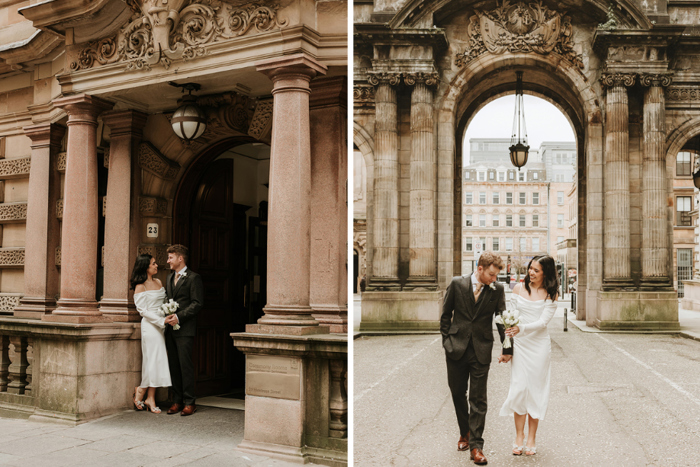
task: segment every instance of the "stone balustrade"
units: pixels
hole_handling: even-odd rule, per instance
[[[32,396],[32,374],[33,352],[33,341],[32,337],[24,335],[0,335],[0,393],[4,393],[28,396]]]

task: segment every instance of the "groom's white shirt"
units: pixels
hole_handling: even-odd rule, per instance
[[[188,266],[184,266],[179,272],[176,272],[176,274],[180,274],[181,275],[186,271],[187,267]],[[177,320],[177,321],[179,325],[179,319],[175,313],[174,315]],[[173,288],[173,292],[174,294],[174,290]]]
[[[477,278],[475,273],[474,272],[471,276],[471,283],[473,291],[474,292],[476,292],[476,287],[479,282],[480,284],[480,282]],[[482,286],[483,288],[484,284],[482,284]]]

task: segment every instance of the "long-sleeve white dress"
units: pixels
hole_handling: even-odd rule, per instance
[[[550,299],[531,301],[522,296],[516,294],[512,299],[511,306],[520,312],[519,332],[513,339],[513,357],[511,361],[511,381],[508,395],[500,411],[500,416],[509,416],[515,412],[521,415],[528,414],[533,418],[542,420],[545,416],[548,404],[550,389],[550,371],[551,341],[546,327],[557,309],[557,304]]]
[[[158,290],[149,290],[134,294],[134,302],[139,313],[142,317],[141,326],[142,370],[142,378],[140,387],[168,387],[172,385],[164,336],[165,318],[160,310],[166,296],[165,287]]]

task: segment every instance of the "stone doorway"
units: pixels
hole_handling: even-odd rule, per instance
[[[259,283],[266,283],[265,268],[260,268],[255,246],[266,239],[253,235],[250,227],[266,224],[267,185],[269,174],[269,145],[237,139],[219,143],[203,152],[190,166],[180,184],[174,203],[173,242],[187,245],[190,250],[189,266],[203,277],[204,285],[204,307],[198,317],[198,327],[193,354],[198,402],[203,402],[209,396],[222,396],[221,400],[211,401],[217,406],[240,408],[244,397],[245,377],[245,356],[231,345],[230,334],[234,332],[244,332],[247,324],[255,323],[262,310],[256,310],[261,304]],[[226,404],[226,399],[232,400],[232,404]]]

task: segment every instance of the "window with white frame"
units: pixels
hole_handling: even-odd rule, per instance
[[[676,175],[679,176],[687,176],[691,175],[691,163],[692,159],[691,157],[691,153],[687,151],[682,151],[677,154]]]
[[[557,228],[563,228],[564,226],[564,214],[557,214]]]
[[[533,238],[532,241],[532,248],[533,252],[538,252],[540,248],[539,243],[540,243],[540,239],[538,238]]]
[[[520,194],[519,192],[519,204],[521,205],[525,205],[527,201],[526,202],[527,195],[525,192],[521,192]]]
[[[479,214],[479,227],[485,227],[486,225],[486,215],[484,214]]]
[[[498,214],[494,214],[492,218],[492,226],[495,227],[499,227],[500,225],[500,217]]]
[[[507,214],[506,217],[506,227],[512,227],[513,225],[513,219],[511,214]]]
[[[690,212],[692,209],[692,197],[688,196],[680,196],[676,198],[677,211],[676,224],[678,226],[692,226]]]
[[[520,215],[519,216],[519,226],[521,227],[525,227],[526,225],[526,216],[522,214]]]
[[[492,198],[493,200],[493,204],[497,204],[496,205],[500,203],[500,193],[498,192],[493,192]]]
[[[466,237],[465,242],[465,251],[473,251],[472,237]]]
[[[559,205],[563,205],[564,203],[564,192],[562,191],[558,191],[557,194],[557,204]]]
[[[465,204],[471,205],[472,203],[473,205],[473,193],[471,192],[466,192],[465,195]]]
[[[564,236],[557,236],[557,243],[559,243],[563,241],[564,241]]]
[[[493,238],[492,243],[492,250],[495,251],[499,251],[500,247],[500,245],[499,238]]]
[[[498,181],[501,182],[505,181],[505,172],[501,172],[503,171],[499,172],[498,173]]]
[[[533,178],[534,180],[538,180],[539,173],[538,172],[534,172],[533,174]]]
[[[472,216],[471,214],[467,214],[465,217],[466,221],[466,227],[471,227],[473,226],[472,221]]]
[[[481,171],[477,173],[477,180],[480,181],[485,181],[486,177],[485,179],[486,175],[485,172],[481,172]]]
[[[506,195],[506,204],[511,205],[513,204],[513,193],[511,192],[507,192]]]
[[[527,245],[526,247],[527,242],[526,238],[520,238],[520,251],[523,252],[527,250]]]
[[[539,225],[539,215],[537,214],[533,214],[532,221],[532,226],[534,227],[538,227]]]
[[[470,178],[470,173],[471,172],[467,171],[465,173],[465,180],[469,180]]]
[[[522,171],[518,173],[518,181],[525,181],[525,172],[522,172]]]
[[[486,203],[486,192],[480,192],[479,195],[479,204],[481,205],[485,205]]]
[[[489,180],[495,180],[495,172],[491,171],[490,173],[489,171]]]
[[[539,193],[536,192],[532,194],[533,198],[533,205],[539,205]]]
[[[508,177],[509,180],[514,180],[515,178],[514,179],[515,174],[514,171],[510,171]]]
[[[513,238],[511,237],[512,238],[507,238],[505,239],[505,243],[506,251],[512,251],[513,249]]]

